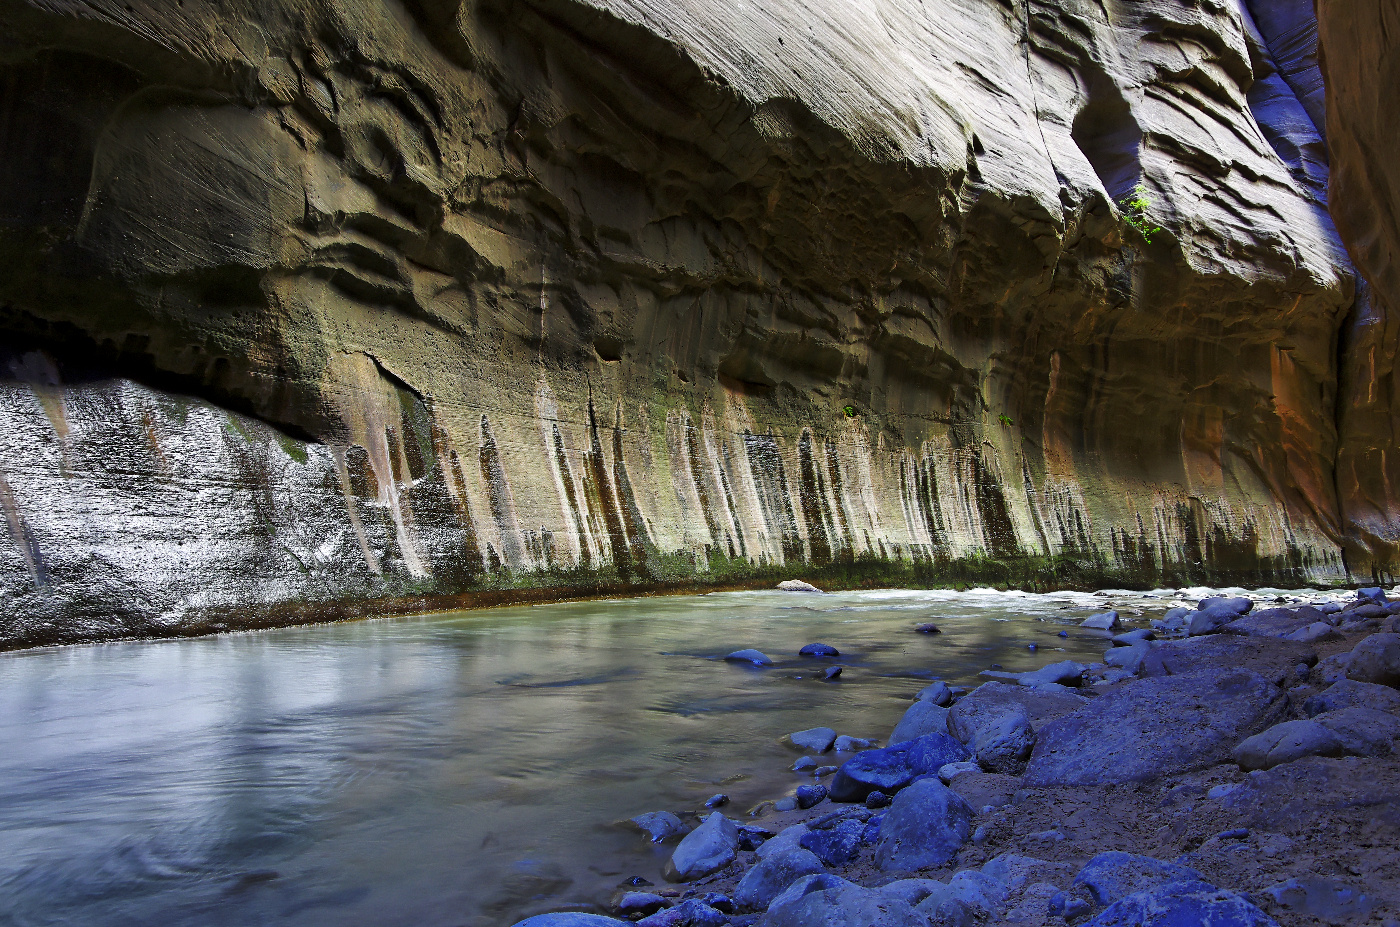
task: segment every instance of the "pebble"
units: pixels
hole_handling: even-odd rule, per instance
[[[891,797],[882,791],[874,790],[867,795],[864,802],[865,806],[870,809],[877,809],[887,807],[892,801]]]
[[[705,807],[713,809],[728,804],[730,800],[728,795],[722,793],[718,793],[709,798],[705,803]]]
[[[822,785],[817,784],[800,786],[796,789],[794,797],[798,808],[804,810],[812,807],[826,799],[828,794],[828,789]]]

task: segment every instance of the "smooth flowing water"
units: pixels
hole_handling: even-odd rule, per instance
[[[820,596],[767,592],[571,603],[370,621],[185,640],[56,648],[0,655],[0,923],[26,925],[377,925],[497,927],[538,911],[603,902],[622,881],[636,874],[657,882],[667,852],[617,822],[650,810],[696,811],[716,791],[731,795],[733,817],[806,781],[788,770],[797,754],[778,743],[786,732],[820,725],[858,736],[885,738],[917,690],[934,678],[967,684],[992,663],[1027,670],[1059,658],[1101,658],[1104,639],[1076,628],[1077,621],[1110,603],[1150,618],[1176,603],[1168,594],[881,591]],[[762,669],[722,661],[724,654],[747,646],[766,651],[776,665]],[[836,661],[800,659],[797,649],[817,640],[842,650]],[[822,682],[820,670],[831,661],[846,668],[838,682]],[[936,636],[913,633],[913,625],[933,619],[944,630]]]

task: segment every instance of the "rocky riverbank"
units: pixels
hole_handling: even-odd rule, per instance
[[[664,887],[633,880],[612,899],[610,915],[565,911],[529,918],[515,927],[603,927],[636,921],[644,927],[968,927],[984,923],[1113,927],[1209,924],[1213,927],[1400,923],[1400,800],[1400,604],[1377,588],[1360,590],[1350,603],[1260,608],[1248,597],[1214,597],[1155,619],[1104,612],[1084,620],[1080,633],[1101,633],[1108,647],[1101,663],[1050,662],[1031,673],[986,672],[989,681],[967,692],[937,682],[920,691],[882,749],[819,727],[788,736],[806,755],[793,767],[814,777],[791,795],[738,816],[708,810],[691,831],[669,812],[643,816],[637,823],[660,842],[675,842]]]

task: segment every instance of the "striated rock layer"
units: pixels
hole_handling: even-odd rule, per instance
[[[268,0],[215,4],[206,0],[0,0],[0,319],[8,378],[0,382],[1,642],[12,644],[198,630],[472,601],[471,596],[571,593],[802,576],[832,581],[1085,583],[1296,582],[1343,580],[1347,518],[1336,497],[1338,334],[1353,304],[1354,276],[1330,218],[1315,54],[1295,29],[1300,3],[1172,0],[770,0]],[[1141,183],[1146,211],[1119,205]]]

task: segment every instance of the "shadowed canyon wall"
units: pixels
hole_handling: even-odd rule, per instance
[[[1341,454],[1368,475],[1338,482],[1339,338],[1353,329],[1355,276],[1329,214],[1323,103],[1307,0],[887,0],[855,5],[826,0],[259,0],[0,0],[0,509],[0,642],[14,644],[195,631],[535,595],[810,577],[834,582],[1293,583],[1344,581],[1352,527],[1340,504],[1377,485],[1375,429],[1345,432]],[[1359,390],[1353,354],[1345,354],[1344,407]],[[1121,205],[1141,184],[1146,210]]]

